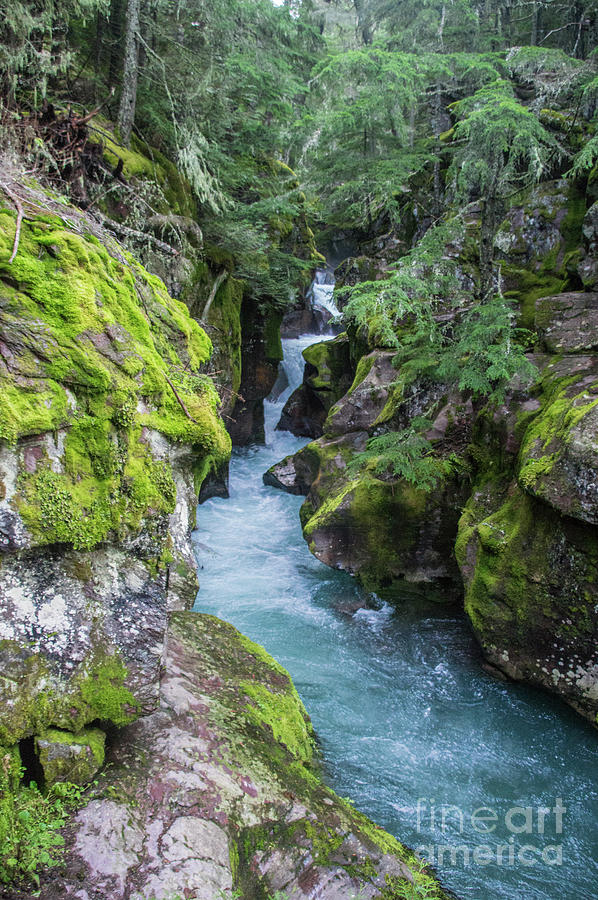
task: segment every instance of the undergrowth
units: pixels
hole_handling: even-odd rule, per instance
[[[69,783],[56,783],[44,794],[33,781],[29,786],[21,783],[24,771],[10,754],[5,754],[0,761],[0,884],[8,885],[33,884],[39,886],[39,874],[41,870],[53,867],[59,863],[64,843],[60,830],[73,810],[79,804],[83,788]]]

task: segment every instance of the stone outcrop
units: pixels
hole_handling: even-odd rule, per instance
[[[62,877],[41,883],[41,900],[71,897],[81,900],[148,900],[190,895],[199,900],[213,900],[218,896],[269,897],[277,895],[332,900],[353,896],[379,898],[384,890],[427,884],[428,892],[434,884],[409,851],[334,794],[320,779],[312,726],[286,672],[260,648],[218,619],[192,613],[175,613],[171,619],[159,709],[120,731],[109,751],[109,764],[66,832],[67,848]],[[436,884],[435,899],[446,896]]]
[[[530,189],[522,202],[515,204],[509,211],[496,236],[495,249],[504,295],[516,301],[519,307],[522,325],[533,330],[535,321],[535,302],[538,298],[570,290],[579,290],[582,286],[577,269],[580,261],[581,229],[585,213],[586,197],[573,183],[564,179],[552,182],[544,182]]]
[[[598,202],[594,202],[587,211],[584,217],[583,224],[583,246],[580,261],[578,267],[578,272],[584,286],[587,290],[595,290],[598,286]]]
[[[44,194],[18,187],[30,210],[22,227],[17,257],[10,263],[15,224],[13,213],[0,211],[0,605],[0,745],[10,751],[21,741],[35,738],[47,779],[55,779],[60,758],[80,779],[85,755],[90,768],[99,763],[99,741],[90,742],[87,726],[118,727],[156,708],[168,612],[190,607],[197,589],[196,566],[190,542],[199,488],[207,474],[227,464],[231,443],[217,412],[219,398],[210,380],[200,373],[212,352],[209,338],[155,276],[151,276],[85,214],[53,203]]]
[[[82,807],[64,829],[65,849],[59,876],[38,870],[40,898],[165,900],[179,894],[212,900],[216,895],[272,896],[278,891],[333,900],[353,894],[372,899],[388,888],[435,885],[437,898],[446,896],[411,853],[322,784],[312,727],[286,672],[257,647],[219,620],[187,613],[198,587],[190,536],[198,500],[224,490],[231,443],[217,409],[250,409],[236,421],[239,442],[260,437],[260,401],[273,384],[280,355],[279,316],[262,317],[244,300],[229,276],[213,292],[208,328],[231,331],[231,345],[219,351],[230,398],[219,397],[209,376],[211,339],[164,287],[89,218],[29,189],[17,258],[10,263],[15,214],[0,210],[0,544],[0,749],[3,799],[21,797],[20,768],[43,788],[65,781],[88,787]],[[20,899],[30,895],[16,886],[2,895]],[[12,815],[10,801],[1,814]]]
[[[462,505],[468,496],[466,490],[457,478],[444,478],[433,492],[396,484],[398,479],[354,467],[355,454],[365,451],[368,439],[392,427],[406,427],[412,417],[432,411],[430,435],[447,455],[467,444],[472,411],[471,402],[459,396],[442,398],[442,391],[433,385],[405,386],[392,364],[393,351],[375,350],[360,359],[353,383],[345,395],[331,406],[323,427],[324,435],[293,456],[271,467],[263,479],[269,484],[307,497],[301,511],[304,535],[312,552],[325,563],[357,575],[366,587],[388,596],[427,595],[444,602],[455,602],[461,594],[461,578],[452,552]]]
[[[242,344],[241,349],[241,379],[239,389],[239,395],[227,420],[227,428],[235,445],[243,446],[253,442],[264,442],[264,417],[263,400],[269,395],[277,380],[279,363],[282,359],[282,348],[280,336],[281,315],[270,316],[265,319],[257,309],[252,299],[248,298],[241,311]]]
[[[598,708],[597,604],[598,518],[596,419],[598,404],[598,357],[593,354],[596,338],[593,322],[593,295],[569,293],[537,300],[538,330],[541,348],[556,352],[535,354],[532,359],[542,376],[536,386],[515,388],[499,406],[474,406],[466,395],[445,395],[431,384],[406,387],[390,364],[391,353],[378,350],[361,359],[353,386],[329,412],[323,437],[269,470],[268,483],[307,496],[301,513],[304,535],[312,552],[326,564],[356,574],[367,588],[401,599],[418,592],[445,601],[458,601],[465,587],[465,608],[488,661],[510,676],[553,690],[594,722]],[[356,462],[356,455],[366,450],[368,439],[390,426],[399,431],[420,414],[432,419],[426,435],[440,458],[456,453],[458,466],[425,491]]]
[[[465,608],[487,658],[508,675],[554,691],[593,722],[598,710],[598,617],[597,613],[598,539],[595,526],[598,521],[596,419],[598,400],[598,356],[572,354],[561,357],[537,357],[542,377],[531,398],[513,397],[507,407],[496,410],[481,432],[493,467],[484,466],[460,522],[456,550],[465,586]],[[547,309],[560,311],[552,322],[551,335],[559,347],[571,339],[570,319],[560,317],[561,308],[570,308],[571,295],[537,300],[538,311],[544,322]],[[589,328],[584,339],[579,333],[574,342],[592,348],[595,337]],[[583,293],[578,304],[584,307]]]
[[[536,328],[539,340],[544,350],[550,354],[569,353],[598,350],[598,293],[569,292],[539,299],[536,304]]]

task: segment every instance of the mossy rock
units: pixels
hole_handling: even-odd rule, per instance
[[[89,135],[89,141],[103,144],[103,157],[106,164],[116,170],[122,160],[122,174],[126,180],[146,181],[159,186],[163,197],[163,203],[158,205],[158,212],[195,218],[197,211],[192,188],[177,168],[161,151],[132,134],[130,146],[126,147],[120,142],[116,127],[110,122],[100,116],[95,118],[95,128]]]
[[[6,210],[0,212],[0,295],[2,299],[1,325],[12,348],[12,367],[0,367],[0,385],[5,400],[0,411],[0,440],[16,446],[20,464],[12,496],[4,499],[26,526],[28,546],[60,542],[87,549],[127,531],[138,532],[151,517],[173,513],[176,492],[166,459],[155,459],[149,435],[157,431],[170,441],[191,444],[197,454],[223,462],[230,452],[230,442],[217,413],[218,397],[212,383],[199,372],[211,354],[211,342],[203,330],[191,319],[185,306],[168,295],[163,285],[107,238],[104,246],[79,217],[77,231],[55,215],[32,215],[23,225],[17,258],[10,264],[15,217]]]
[[[86,871],[86,888],[101,896],[114,896],[115,875],[118,879],[117,897],[134,900],[178,894],[217,896],[224,893],[266,900],[282,890],[289,896],[301,895],[306,884],[321,897],[378,896],[392,880],[396,892],[425,887],[429,900],[446,900],[447,895],[407,848],[334,793],[323,780],[310,720],[286,670],[258,645],[242,635],[229,624],[206,614],[175,613],[171,619],[162,686],[163,705],[157,714],[115,736],[111,749],[111,763],[86,795],[87,805],[79,811],[69,834],[61,882],[68,890],[80,887],[80,872]],[[99,855],[102,867],[89,866]]]
[[[489,480],[477,490],[465,508],[460,524],[456,552],[466,586],[465,609],[487,659],[511,677],[543,687],[557,694],[593,722],[598,711],[598,619],[597,615],[598,541],[595,528],[561,515],[549,506],[523,492],[517,486]]]
[[[546,502],[563,515],[570,516],[592,524],[598,524],[598,490],[596,486],[596,473],[598,469],[598,449],[596,445],[596,435],[598,427],[598,359],[566,357],[557,366],[548,366],[540,386],[541,409],[524,430],[518,464],[517,479],[521,488]]]
[[[577,251],[582,242],[582,228],[587,205],[585,193],[574,182],[560,181],[541,183],[528,190],[521,201],[516,202],[499,228],[495,240],[496,256],[499,263],[504,295],[518,303],[520,310],[520,321],[524,328],[534,329],[535,300],[575,288],[578,277],[570,260],[571,254]]]
[[[330,409],[345,393],[352,382],[353,370],[350,353],[350,341],[344,332],[332,340],[315,343],[304,350],[303,355],[305,362],[303,384],[295,390],[284,406],[278,426],[279,430],[287,430],[297,435],[315,438],[322,435],[324,423]]]
[[[48,729],[35,737],[35,745],[41,767],[43,771],[45,786],[49,787],[59,782],[68,782],[80,785],[88,784],[104,763],[106,734],[98,728],[88,728],[76,734],[55,729]]]
[[[367,589],[398,600],[414,594],[449,603],[457,601],[461,594],[461,586],[457,568],[452,556],[452,547],[456,533],[463,493],[459,485],[451,481],[432,491],[418,490],[405,481],[385,481],[364,473],[351,479],[343,480],[324,495],[323,501],[315,508],[310,494],[302,510],[303,532],[311,552],[328,565],[356,574]],[[316,491],[321,491],[321,484],[316,484]]]

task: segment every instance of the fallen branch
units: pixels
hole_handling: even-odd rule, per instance
[[[171,214],[172,215],[154,214],[148,218],[147,225],[151,227],[158,227],[162,228],[170,226],[194,237],[198,245],[201,246],[203,239],[201,228],[194,220],[189,217]]]
[[[186,407],[184,403],[173,384],[166,374],[164,374],[165,379],[168,384],[173,392],[174,395],[186,416],[189,420],[198,425],[197,420],[196,420],[191,416]]]
[[[78,118],[76,124],[80,126],[88,124],[101,110],[109,101],[113,97],[115,93],[115,87],[112,87],[110,91],[109,96],[93,110],[86,115],[82,117]]]
[[[2,183],[1,186],[5,193],[11,200],[15,206],[17,211],[16,229],[15,234],[12,253],[8,263],[12,264],[17,254],[19,246],[22,222],[24,215],[24,210],[20,199],[6,184]]]
[[[96,217],[100,218],[101,223],[107,228],[117,234],[127,237],[135,238],[142,241],[148,241],[153,244],[162,252],[172,256],[180,256],[180,251],[149,233],[136,230],[108,218],[99,217],[96,212]]]

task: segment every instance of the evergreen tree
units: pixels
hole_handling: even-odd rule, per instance
[[[496,290],[493,272],[495,235],[508,196],[540,179],[560,151],[557,141],[541,123],[532,110],[524,106],[515,98],[512,84],[500,79],[453,105],[459,119],[454,129],[453,142],[455,149],[450,174],[456,197],[465,202],[472,198],[479,198],[481,208],[480,253],[480,292],[483,299],[488,299]]]

